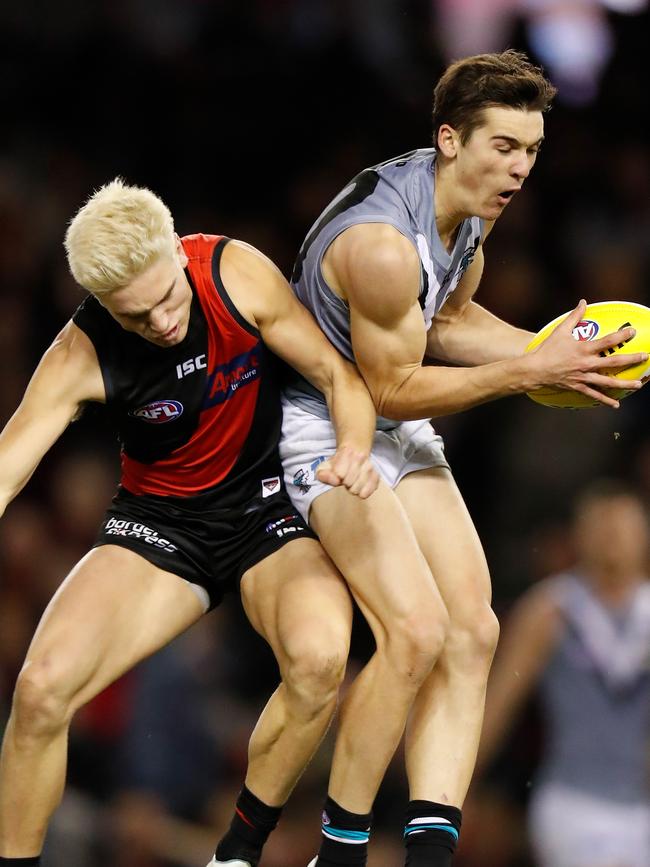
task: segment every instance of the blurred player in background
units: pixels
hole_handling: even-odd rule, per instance
[[[332,348],[273,264],[249,245],[215,235],[176,236],[168,207],[148,189],[127,186],[119,178],[97,191],[72,219],[65,240],[71,272],[90,293],[44,355],[18,408],[0,436],[0,513],[24,486],[47,451],[90,400],[108,405],[122,442],[122,481],[93,547],[66,578],[43,614],[18,679],[0,761],[0,865],[38,865],[48,822],[64,791],[68,727],[75,711],[140,660],[163,646],[239,586],[249,620],[275,652],[283,680],[261,716],[249,746],[249,769],[231,828],[212,863],[254,864],[286,798],[324,734],[333,713],[349,647],[351,604],[345,584],[286,495],[278,453],[282,410],[272,351],[297,368],[326,394],[339,437],[335,456],[318,470],[320,479],[366,498],[379,482],[368,459],[375,419],[371,400],[357,371]]]
[[[404,834],[408,867],[440,867],[450,864],[461,826],[461,807],[472,775],[483,713],[486,682],[499,630],[490,605],[490,580],[481,544],[445,459],[442,444],[428,421],[490,400],[548,385],[574,389],[612,407],[618,403],[599,391],[609,382],[602,369],[613,371],[648,356],[636,353],[604,360],[599,353],[633,334],[628,328],[593,343],[576,343],[571,334],[586,309],[583,300],[538,351],[523,355],[532,335],[496,318],[472,300],[483,270],[483,244],[489,231],[530,174],[544,137],[543,114],[550,106],[556,90],[521,52],[472,56],[450,65],[436,86],[433,117],[435,148],[417,150],[361,172],[341,191],[312,227],[298,256],[292,280],[296,292],[336,348],[360,368],[380,416],[372,454],[383,480],[377,493],[365,503],[325,488],[312,469],[335,451],[335,436],[324,397],[302,379],[286,389],[281,451],[287,484],[296,507],[308,518],[348,583],[376,639],[376,651],[350,690],[342,706],[317,867],[365,865],[373,802],[386,767],[406,728],[406,761],[410,790]],[[424,364],[431,357],[442,366]]]
[[[574,569],[539,582],[522,596],[508,616],[488,684],[487,701],[478,765],[482,770],[507,738],[516,716],[532,693],[538,696],[546,736],[529,806],[529,833],[539,867],[646,867],[650,862],[650,583],[648,579],[649,534],[647,513],[637,494],[617,482],[602,480],[584,492],[578,500],[572,529],[577,557]]]

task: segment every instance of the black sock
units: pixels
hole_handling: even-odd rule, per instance
[[[356,865],[365,865],[367,860],[367,847],[372,819],[372,813],[366,814],[355,814],[344,809],[328,796],[326,800],[323,813],[322,838],[316,867],[356,867]]]
[[[1,867],[38,867],[40,864],[40,855],[38,856],[23,858],[5,858],[0,855],[0,863]]]
[[[241,791],[236,803],[234,815],[229,829],[217,846],[215,854],[216,860],[223,861],[239,859],[249,861],[253,867],[257,866],[264,845],[268,837],[277,825],[283,807],[272,807],[265,804],[244,786]]]
[[[406,867],[450,867],[457,843],[462,819],[461,811],[455,807],[424,800],[414,800],[408,804],[404,834],[407,851],[406,858]]]

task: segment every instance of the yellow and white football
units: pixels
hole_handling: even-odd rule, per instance
[[[606,354],[623,353],[650,352],[650,308],[640,304],[626,301],[606,301],[587,305],[583,319],[573,328],[573,337],[580,341],[589,341],[615,332],[622,327],[630,325],[636,329],[636,334],[632,339],[609,349]],[[601,403],[587,396],[572,390],[545,387],[527,394],[533,400],[548,407],[577,409],[603,405]],[[609,373],[613,379],[643,379],[650,371],[650,359],[648,361]],[[527,347],[526,352],[531,351],[538,347],[569,314],[568,312],[556,318],[541,329]],[[607,390],[607,394],[619,400],[634,392],[614,387]]]

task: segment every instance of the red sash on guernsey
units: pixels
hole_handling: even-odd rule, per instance
[[[183,237],[182,244],[189,261],[187,266],[207,323],[207,360],[204,391],[198,425],[189,439],[165,458],[149,464],[139,462],[122,453],[122,486],[133,493],[175,496],[189,496],[218,485],[226,479],[238,459],[249,434],[257,403],[262,373],[260,368],[259,337],[252,325],[247,331],[244,323],[237,322],[221,298],[228,297],[223,285],[216,286],[213,277],[212,262],[214,249],[222,237],[197,234]]]

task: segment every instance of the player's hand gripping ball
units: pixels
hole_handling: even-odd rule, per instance
[[[615,332],[622,327],[631,325],[637,332],[633,338],[608,350],[607,354],[619,353],[650,352],[650,308],[637,303],[622,301],[606,301],[587,305],[584,317],[573,330],[573,337],[580,341],[589,341]],[[603,405],[588,396],[572,390],[545,387],[527,394],[533,401],[551,407],[576,409]],[[643,379],[650,374],[650,359],[648,361],[610,373],[613,379]],[[538,347],[570,313],[565,313],[555,319],[539,331],[525,350],[531,351]],[[607,394],[619,400],[634,392],[613,387],[607,390]]]

